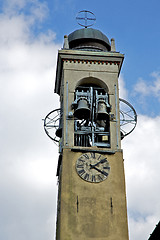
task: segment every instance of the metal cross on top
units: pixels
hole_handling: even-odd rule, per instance
[[[83,11],[78,12],[76,19],[78,24],[86,28],[91,26],[95,23],[96,19],[95,15],[90,11],[85,10],[81,10]]]

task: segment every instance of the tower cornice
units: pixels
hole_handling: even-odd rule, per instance
[[[111,65],[118,65],[118,76],[119,76],[124,58],[124,54],[122,54],[118,52],[103,52],[87,51],[69,50],[63,49],[58,51],[57,67],[55,85],[55,93],[59,94],[60,92],[61,79],[62,69],[63,62],[80,63],[90,64]]]

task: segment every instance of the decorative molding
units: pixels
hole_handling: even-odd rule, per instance
[[[110,64],[110,65],[114,64],[115,65],[120,65],[120,62],[118,61],[101,61],[97,60],[91,61],[93,60],[87,60],[73,59],[64,59],[61,61],[69,63],[78,63],[85,64],[83,63],[88,64],[93,64],[106,65]]]

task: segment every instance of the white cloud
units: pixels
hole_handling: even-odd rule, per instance
[[[130,232],[131,239],[136,240],[144,240],[148,239],[150,235],[153,231],[156,226],[156,225],[159,221],[159,218],[155,218],[154,216],[150,216],[145,219],[141,217],[139,217],[136,221],[132,218],[129,218]]]
[[[31,8],[31,14],[37,19],[41,21],[43,21],[45,18],[48,12],[48,8],[46,2],[42,2],[40,3],[39,1],[35,1],[33,6]]]
[[[130,232],[131,240],[140,240],[147,239],[153,230],[156,224],[158,223],[160,214],[160,195],[158,194],[159,190],[160,180],[159,174],[160,164],[159,148],[160,136],[159,131],[160,121],[160,117],[152,118],[147,116],[139,115],[138,118],[138,123],[136,128],[132,134],[122,141],[124,152],[126,180],[127,186],[128,210],[129,214]]]
[[[150,96],[154,96],[155,97],[160,101],[160,72],[153,72],[152,71],[151,76],[153,79],[153,81],[152,82],[146,81],[141,78],[139,78],[139,80],[134,87],[134,90],[136,94],[141,94],[142,97]]]
[[[45,1],[33,0],[5,0],[3,3],[3,10],[4,14],[10,17],[24,15],[27,19],[29,16],[33,20],[43,21],[46,17],[49,11],[47,4]]]
[[[147,95],[151,94],[149,86],[147,86],[146,82],[141,78],[140,77],[138,82],[134,87],[134,91],[137,93],[139,93],[143,95],[143,96],[147,96]]]
[[[8,15],[12,14],[10,13],[16,14],[17,12],[17,10],[24,8],[27,2],[26,0],[10,0],[12,1],[8,0],[5,0],[3,3],[3,12]]]
[[[26,6],[27,1],[13,1],[6,1],[5,10],[0,15],[0,67],[1,97],[0,106],[1,110],[0,141],[1,149],[0,172],[0,187],[1,191],[0,202],[0,206],[1,218],[0,222],[1,228],[0,238],[9,240],[18,239],[24,240],[31,239],[54,239],[56,212],[56,196],[57,186],[56,171],[58,155],[58,150],[45,134],[42,120],[48,112],[58,107],[58,97],[54,95],[54,85],[56,60],[57,50],[62,46],[54,43],[55,35],[52,31],[35,35],[32,30],[36,23],[40,24],[39,17],[41,22],[47,13],[45,3],[43,7],[39,1],[32,1],[32,8],[28,8],[30,12],[26,16],[23,11],[19,13],[20,9]]]

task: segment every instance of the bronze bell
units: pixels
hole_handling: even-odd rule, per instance
[[[104,100],[102,99],[101,98],[98,102],[98,106],[97,119],[100,120],[107,120],[109,117],[109,113],[107,111],[107,106]]]
[[[87,99],[83,98],[81,98],[78,102],[78,106],[74,113],[74,116],[79,119],[89,119],[90,117],[91,110],[90,109],[88,105],[88,103]]]

